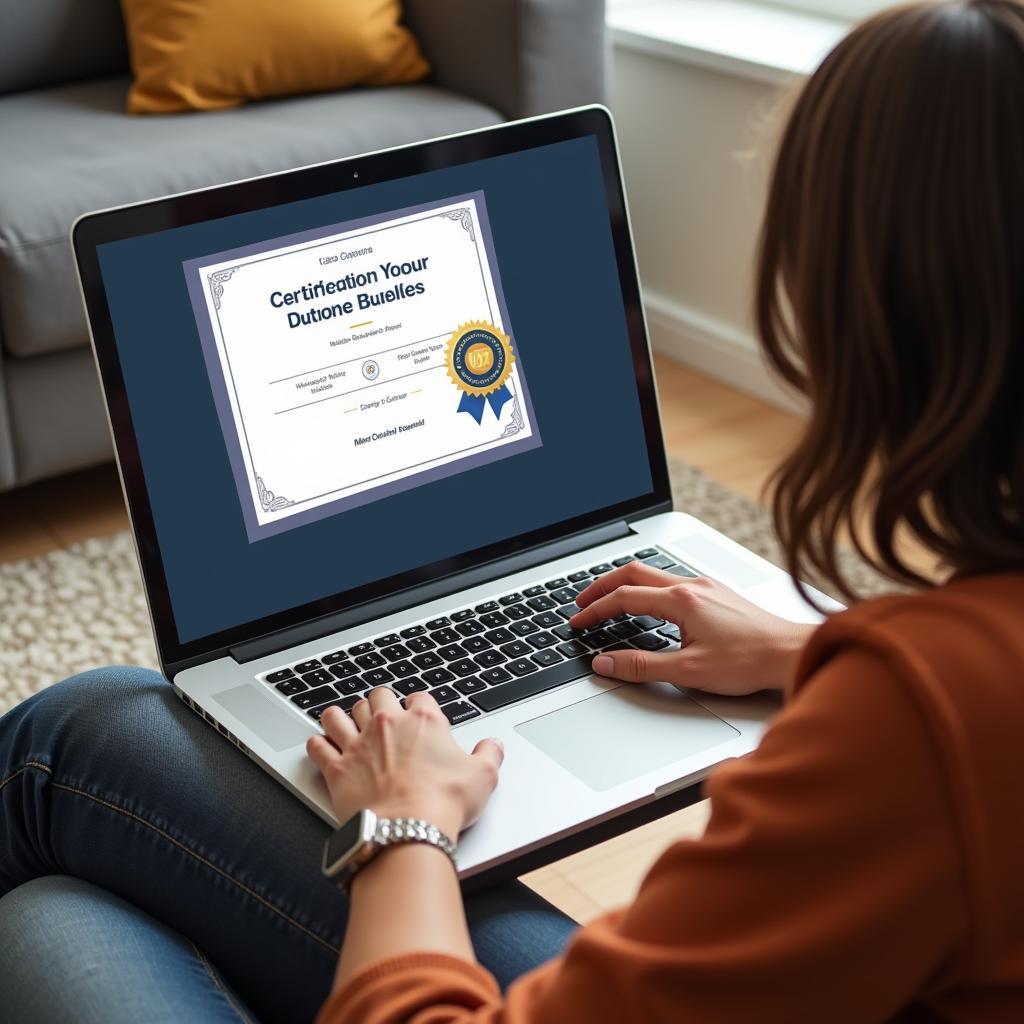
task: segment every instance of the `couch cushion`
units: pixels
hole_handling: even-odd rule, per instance
[[[38,88],[59,83],[127,73],[130,66],[120,0],[0,0],[0,94]]]
[[[15,355],[34,355],[85,344],[87,337],[68,239],[70,224],[84,212],[495,123],[502,117],[493,109],[428,84],[341,92],[250,105],[239,110],[141,117],[124,114],[127,79],[95,81],[0,98],[0,132],[5,142],[0,168],[0,325],[6,350]]]

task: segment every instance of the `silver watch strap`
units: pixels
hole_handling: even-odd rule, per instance
[[[455,864],[456,843],[435,826],[421,819],[407,818],[379,818],[374,835],[374,842],[380,847],[413,842],[424,843],[440,848]]]

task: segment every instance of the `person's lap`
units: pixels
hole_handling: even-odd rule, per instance
[[[101,960],[118,978],[109,983],[141,994],[154,989],[146,970],[178,979],[153,992],[169,1019],[236,1020],[246,1004],[261,1019],[310,1019],[329,990],[344,929],[346,906],[344,896],[319,873],[320,851],[329,827],[182,705],[159,674],[137,669],[106,669],[84,674],[41,693],[0,720],[0,808],[5,848],[0,849],[0,975],[16,971],[17,990],[36,1001],[63,983],[54,970],[88,979],[93,1003],[102,1002],[103,971],[92,967],[97,947],[114,950],[128,944],[137,955],[105,955]],[[575,925],[518,883],[471,896],[466,907],[477,954],[503,983],[560,952]],[[96,929],[93,947],[71,939],[90,915]],[[189,1006],[175,1007],[168,1000],[188,986]],[[34,968],[25,942],[45,943]],[[131,1003],[124,990],[99,1018],[111,1022],[110,1007]]]

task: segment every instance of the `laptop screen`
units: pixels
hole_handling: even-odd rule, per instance
[[[598,140],[586,135],[451,166],[234,213],[99,244],[96,253],[178,642],[183,645],[343,593],[355,604],[378,583],[428,566],[449,567],[464,554],[651,495],[654,487]]]

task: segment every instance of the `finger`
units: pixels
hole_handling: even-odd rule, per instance
[[[338,707],[328,707],[322,715],[320,721],[328,737],[336,744],[338,748],[344,751],[358,735],[358,730],[356,726],[344,712]]]
[[[341,762],[341,756],[337,749],[331,742],[321,735],[313,735],[307,742],[306,747],[308,756],[322,773],[327,774],[331,767],[335,767]]]
[[[652,653],[631,649],[603,653],[593,658],[592,667],[594,672],[606,677],[637,683],[660,681],[672,683],[676,685],[686,685],[686,673],[688,655],[680,651],[668,653]]]
[[[585,629],[599,622],[626,612],[632,615],[651,615],[668,620],[678,614],[678,596],[674,588],[624,585],[606,596],[599,598],[568,620],[574,629]]]
[[[378,686],[371,690],[368,696],[368,700],[371,711],[374,713],[387,709],[400,709],[398,698],[395,693],[385,686]]]
[[[493,738],[487,738],[478,742],[473,749],[471,757],[478,758],[490,765],[496,772],[502,765],[505,754],[504,747],[500,740]]]
[[[360,732],[365,731],[372,717],[372,710],[367,699],[363,697],[354,705],[350,712],[352,720]]]
[[[406,698],[405,705],[407,710],[422,708],[432,713],[436,712],[439,717],[444,718],[436,699],[429,693],[420,691],[414,693]],[[444,722],[448,723],[446,717]]]
[[[678,577],[640,562],[632,562],[599,577],[577,596],[576,601],[581,608],[588,606],[596,600],[612,592],[619,587],[625,585],[660,587],[670,586],[678,581]]]

